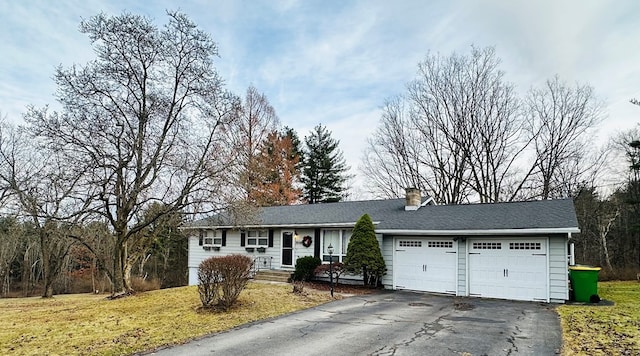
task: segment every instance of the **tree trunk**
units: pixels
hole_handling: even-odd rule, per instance
[[[123,271],[123,262],[125,258],[124,255],[126,254],[123,245],[116,242],[114,247],[113,260],[113,266],[112,295],[115,296],[124,294],[128,291],[125,288]]]
[[[599,225],[599,235],[602,247],[606,265],[609,271],[613,271],[612,264],[611,264],[607,241],[607,236],[610,230],[613,223],[619,215],[620,211],[616,210],[615,214],[611,217],[607,218],[605,222],[601,222]]]
[[[40,232],[40,251],[42,263],[43,285],[43,291],[42,298],[51,298],[53,295],[53,290],[51,274],[51,264],[49,250],[52,246],[48,246],[47,240],[44,232]]]
[[[131,286],[131,273],[133,265],[132,261],[131,261],[127,258],[126,257],[124,261],[123,276],[123,283],[124,287],[127,292],[128,293],[133,292],[133,288]]]

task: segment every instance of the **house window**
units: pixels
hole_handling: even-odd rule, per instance
[[[203,246],[221,246],[222,244],[222,235],[221,231],[213,230],[208,230],[204,232],[204,235]]]
[[[247,236],[246,245],[252,247],[268,247],[268,230],[247,230]]]
[[[327,248],[330,244],[334,249],[333,256],[333,262],[343,262],[344,256],[345,258],[352,232],[351,230],[331,229],[323,230],[322,235],[322,241],[323,261],[329,261],[329,256]]]

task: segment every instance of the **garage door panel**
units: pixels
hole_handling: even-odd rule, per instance
[[[547,300],[547,274],[546,241],[542,239],[512,240],[481,239],[470,239],[469,244],[469,295],[521,300]]]
[[[396,288],[445,293],[456,293],[457,258],[456,247],[452,239],[446,240],[440,239],[436,240],[430,239],[411,239],[406,238],[396,240],[394,271],[395,282]]]

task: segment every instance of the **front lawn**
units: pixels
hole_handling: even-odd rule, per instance
[[[563,355],[640,355],[640,283],[633,281],[631,282],[599,282],[598,287],[599,296],[603,299],[615,302],[615,306],[565,305],[561,306],[557,309],[560,316],[563,333]]]
[[[50,299],[38,298],[0,299],[0,354],[25,355],[57,355],[80,354],[120,355],[149,350],[162,345],[181,343],[197,337],[231,328],[249,322],[276,316],[321,304],[330,300],[329,294],[305,289],[307,296],[293,295],[291,285],[281,285],[249,283],[241,295],[236,306],[228,313],[199,311],[200,301],[196,287],[186,287],[154,291],[116,300],[106,300],[104,295],[63,295]]]

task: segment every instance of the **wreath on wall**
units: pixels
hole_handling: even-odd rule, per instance
[[[303,246],[308,248],[310,246],[312,242],[312,238],[309,236],[304,236],[302,242]]]

